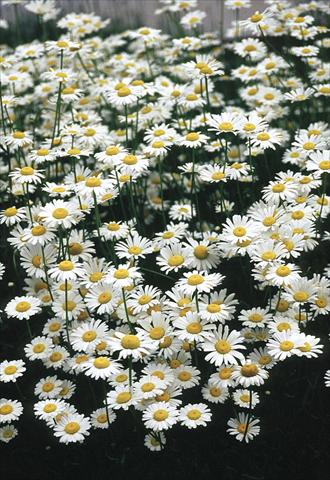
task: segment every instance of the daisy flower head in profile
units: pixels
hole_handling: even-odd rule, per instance
[[[213,115],[207,122],[210,127],[210,131],[214,131],[218,135],[230,133],[237,134],[241,127],[242,122],[243,118],[235,112],[225,112],[219,115]]]
[[[209,55],[197,55],[195,61],[191,61],[187,63],[183,66],[189,76],[196,78],[202,79],[206,77],[217,76],[223,75],[224,72],[223,67],[224,67],[222,63],[216,60]]]
[[[117,374],[120,370],[120,365],[117,361],[113,360],[109,357],[105,356],[100,356],[96,357],[92,357],[82,364],[82,370],[87,376],[97,380],[98,379],[102,379],[104,380],[111,377],[112,375]]]
[[[77,262],[69,260],[63,260],[55,266],[48,270],[49,276],[57,282],[74,281],[83,276],[84,272],[83,267]]]
[[[195,10],[188,13],[181,18],[180,23],[185,27],[191,29],[193,29],[197,27],[201,24],[203,20],[206,16],[206,13],[202,11],[198,10]]]
[[[196,292],[201,293],[203,292],[208,293],[221,283],[224,277],[218,273],[208,273],[204,271],[194,270],[190,272],[184,272],[183,277],[177,282],[176,286],[188,295],[192,295]]]
[[[193,148],[193,149],[201,147],[203,144],[207,143],[208,139],[208,137],[204,134],[198,131],[191,131],[179,139],[179,141],[180,145],[189,148]]]
[[[9,173],[9,175],[12,179],[13,181],[18,183],[19,184],[37,184],[42,182],[43,177],[43,173],[39,170],[37,170],[30,166],[25,166],[21,168],[15,168],[15,170]]]

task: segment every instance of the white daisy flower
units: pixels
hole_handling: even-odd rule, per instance
[[[25,319],[27,320],[31,317],[41,312],[41,308],[40,307],[41,303],[39,299],[31,296],[17,296],[9,302],[6,307],[5,311],[9,317],[13,317],[21,320]]]
[[[22,376],[25,371],[26,371],[25,364],[22,360],[14,360],[10,361],[4,360],[4,361],[0,363],[0,381],[5,383],[12,382],[16,382],[17,379]]]
[[[91,426],[89,419],[79,414],[71,414],[67,415],[64,415],[57,423],[54,427],[54,435],[59,438],[60,443],[65,443],[65,444],[78,442],[82,443],[84,441],[85,437],[89,435],[89,430]]]
[[[156,432],[169,429],[176,424],[178,420],[179,412],[175,408],[171,406],[166,402],[158,402],[160,403],[153,404],[146,408],[143,414],[142,419],[146,427]]]
[[[180,409],[179,416],[178,420],[180,421],[181,425],[185,426],[190,429],[191,428],[195,428],[199,426],[207,426],[207,423],[211,421],[211,415],[212,417],[211,411],[208,406],[202,403],[195,404],[188,404]]]
[[[12,421],[16,421],[20,417],[23,412],[23,408],[22,403],[16,400],[12,400],[4,398],[0,398],[0,423],[7,423],[5,422],[11,423]]]

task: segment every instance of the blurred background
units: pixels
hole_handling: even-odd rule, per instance
[[[112,26],[117,31],[129,28],[136,28],[142,25],[147,25],[156,28],[160,28],[166,31],[166,19],[161,15],[154,15],[154,11],[162,6],[157,0],[56,0],[56,6],[61,9],[61,16],[73,11],[77,13],[83,12],[88,13],[94,12],[104,18],[111,18]],[[211,31],[219,29],[221,10],[221,3],[225,0],[199,0],[198,4],[198,8],[206,12],[208,17],[204,20],[204,27],[206,31]],[[266,8],[265,0],[252,0],[250,8],[241,9],[240,13],[243,19],[250,14],[257,10],[262,10]],[[30,14],[20,5],[18,5],[18,11],[25,24],[27,29],[31,29],[36,21],[35,15]],[[3,5],[3,1],[0,0],[0,17],[5,19],[9,22],[14,21],[14,9],[12,5]],[[235,18],[235,12],[232,10],[225,9],[224,22],[226,29],[230,24]]]

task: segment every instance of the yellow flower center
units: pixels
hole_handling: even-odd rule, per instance
[[[281,277],[285,277],[289,275],[291,272],[290,268],[287,266],[284,265],[279,267],[276,270],[276,274]]]
[[[214,172],[211,176],[212,179],[216,181],[219,181],[223,179],[224,177],[225,179],[225,174],[222,172]]]
[[[64,208],[56,208],[52,213],[52,215],[54,218],[59,220],[62,219],[66,218],[69,214],[68,210]]]
[[[270,135],[268,133],[264,132],[265,133],[261,133],[257,135],[257,139],[261,141],[266,141],[270,139]]]
[[[101,179],[97,177],[90,177],[92,178],[88,178],[85,182],[85,185],[88,187],[92,188],[99,187],[101,184]]]
[[[191,132],[186,135],[186,140],[189,141],[197,141],[199,138],[199,134],[196,132]]]
[[[325,308],[327,305],[327,300],[324,298],[319,297],[315,300],[315,304],[320,308]]]
[[[192,322],[186,326],[186,331],[191,334],[197,334],[201,332],[202,330],[202,325],[198,322]]]
[[[12,375],[16,373],[17,371],[17,367],[14,365],[10,365],[8,366],[4,369],[4,373],[7,375]]]
[[[13,138],[17,139],[21,139],[25,138],[25,133],[21,131],[15,131],[17,132],[13,132],[12,137],[13,135]]]
[[[164,328],[162,327],[153,327],[149,332],[149,336],[154,340],[158,340],[162,338],[164,336],[165,332]]]
[[[305,144],[304,142],[303,149],[306,150],[313,150],[315,147],[315,143],[311,142],[306,142]]]
[[[66,260],[59,262],[58,268],[62,271],[70,271],[74,269],[74,265],[71,261],[67,260]]]
[[[112,295],[108,292],[102,292],[98,297],[98,302],[101,304],[105,304],[112,300]]]
[[[127,165],[133,165],[137,164],[137,157],[134,155],[126,155],[122,161]]]
[[[10,217],[15,216],[17,212],[17,208],[15,207],[10,207],[6,209],[5,208],[4,214],[6,217]]]
[[[141,247],[137,246],[132,246],[128,248],[128,253],[130,253],[132,255],[139,255],[142,251]]]
[[[248,320],[254,323],[258,323],[262,321],[263,319],[262,315],[261,315],[258,313],[254,313],[250,315],[249,315],[248,319],[250,319]]]
[[[187,281],[190,286],[196,286],[202,284],[204,281],[204,279],[202,275],[198,274],[194,274],[190,276]]]
[[[207,247],[202,245],[200,245],[194,248],[194,253],[195,257],[201,260],[206,259],[209,255],[209,253]]]
[[[231,346],[229,342],[224,340],[218,340],[215,344],[215,348],[218,353],[222,354],[226,354],[230,352],[231,350]]]
[[[123,348],[132,350],[136,349],[140,347],[140,340],[136,335],[128,334],[129,335],[125,335],[121,340],[121,344]]]
[[[104,369],[109,367],[110,366],[110,362],[108,358],[106,357],[102,356],[97,358],[96,358],[93,363],[94,367],[98,369]]]
[[[232,369],[229,367],[223,367],[218,373],[219,378],[222,380],[226,380],[230,378],[232,374]]]
[[[125,87],[121,87],[117,92],[117,95],[120,97],[126,97],[130,95],[131,94],[131,90],[128,87],[124,86]]]
[[[80,149],[76,148],[72,148],[67,150],[68,155],[79,155],[81,151]]]
[[[221,311],[221,306],[219,304],[215,303],[212,303],[208,305],[206,309],[209,313],[217,313]]]
[[[64,428],[65,432],[70,435],[72,435],[76,433],[80,430],[80,425],[76,422],[69,422]]]
[[[117,269],[114,273],[114,277],[119,280],[120,279],[124,279],[128,278],[129,274],[128,270],[124,269]]]
[[[309,294],[307,292],[303,291],[298,291],[294,293],[293,297],[295,301],[300,302],[306,302],[308,300],[309,296]]]
[[[153,414],[153,419],[159,422],[163,421],[167,419],[169,415],[167,410],[163,409],[157,409]]]
[[[173,339],[171,337],[167,336],[165,336],[163,340],[159,345],[160,348],[167,348],[172,345]]]
[[[326,160],[319,162],[319,168],[322,170],[329,170],[330,168],[330,161],[324,161]]]
[[[7,404],[0,406],[0,415],[7,415],[11,413],[12,413],[13,409],[13,407],[11,405]]]
[[[31,308],[31,304],[29,302],[25,301],[21,301],[17,303],[16,307],[16,311],[22,313],[27,311]]]
[[[186,382],[184,381],[188,381],[190,380],[192,376],[190,372],[186,371],[181,371],[183,372],[180,372],[178,376],[179,380],[183,381]]]
[[[237,427],[237,431],[242,434],[245,434],[247,428],[247,424],[243,423],[240,423]]]
[[[49,403],[44,406],[43,411],[46,413],[51,413],[55,411],[56,411],[57,407],[56,404],[52,403]]]
[[[221,395],[221,391],[220,388],[216,387],[211,387],[209,391],[211,396],[214,397],[218,397]]]
[[[187,412],[187,417],[191,420],[198,420],[201,416],[202,415],[200,411],[197,409],[192,409]]]
[[[97,336],[96,332],[91,330],[87,331],[82,335],[82,340],[85,342],[92,342]]]
[[[246,235],[247,231],[244,227],[240,226],[239,227],[235,227],[233,231],[233,234],[238,237],[244,237],[242,236]]]
[[[69,311],[73,311],[75,309],[76,305],[77,304],[73,301],[69,300],[68,301],[63,303],[62,306],[63,310]]]
[[[184,262],[184,257],[181,255],[173,255],[169,257],[168,261],[168,265],[171,266],[178,266],[183,264]]]
[[[141,390],[145,393],[147,393],[153,391],[155,388],[155,384],[151,382],[147,382],[145,383],[141,386]]]
[[[51,382],[45,382],[42,387],[42,390],[47,393],[52,391],[54,389],[55,385]]]
[[[289,351],[293,349],[294,347],[294,343],[288,340],[280,342],[280,350],[283,351]]]
[[[281,332],[284,331],[291,330],[291,327],[289,323],[285,322],[282,322],[277,325],[277,330]]]
[[[105,153],[106,151],[106,155],[111,156],[117,155],[120,151],[120,149],[116,146],[109,146],[108,148],[107,146]]]
[[[53,352],[50,356],[49,358],[51,362],[56,362],[60,361],[63,357],[63,355],[59,352]]]
[[[256,12],[250,17],[250,21],[254,23],[258,23],[259,22],[263,19],[263,15],[258,12]]]
[[[105,414],[101,414],[97,416],[96,419],[98,423],[103,424],[107,422],[107,415]]]
[[[117,395],[116,401],[118,404],[122,404],[126,403],[131,400],[132,397],[130,392],[122,392]]]
[[[39,268],[41,265],[41,257],[38,255],[36,255],[32,257],[31,262],[34,267]]]
[[[32,351],[35,353],[42,353],[45,349],[46,348],[44,344],[40,343],[38,343],[33,346]]]
[[[262,260],[267,261],[271,261],[275,259],[276,257],[276,255],[274,251],[269,251],[271,250],[263,252],[261,256]]]
[[[87,128],[84,133],[85,136],[90,137],[94,136],[96,134],[96,130],[92,128]]]
[[[256,375],[257,375],[259,370],[257,365],[253,364],[246,364],[241,367],[240,371],[243,377],[252,377]]]
[[[21,175],[25,176],[29,176],[34,174],[34,170],[33,168],[29,166],[26,166],[20,169],[20,171]]]
[[[299,220],[303,218],[305,214],[304,213],[304,212],[300,210],[295,210],[297,211],[292,212],[291,217],[295,220]]]

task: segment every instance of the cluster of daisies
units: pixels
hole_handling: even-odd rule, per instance
[[[246,443],[259,434],[258,403],[266,400],[267,381],[274,366],[291,357],[316,358],[323,350],[322,340],[312,335],[314,320],[330,315],[330,264],[316,273],[304,258],[330,240],[324,227],[330,208],[327,185],[330,169],[330,127],[327,122],[330,64],[326,60],[330,44],[325,23],[330,10],[325,0],[295,5],[286,0],[266,0],[267,8],[240,22],[239,13],[251,4],[249,0],[224,0],[224,8],[237,10],[236,20],[221,41],[218,33],[203,33],[204,12],[198,10],[197,0],[162,0],[156,14],[168,16],[173,31],[172,36],[148,27],[107,35],[107,23],[94,14],[69,14],[57,21],[56,2],[50,0],[14,1],[37,15],[44,27],[55,20],[62,33],[58,40],[20,44],[15,49],[1,45],[0,59],[1,81],[0,186],[5,205],[0,214],[1,231],[6,243],[8,267],[1,265],[0,275],[13,282],[16,295],[3,306],[5,323],[25,323],[26,341],[17,358],[0,361],[0,382],[17,387],[32,363],[39,365],[40,376],[34,379],[34,414],[62,443],[83,442],[92,430],[109,429],[119,415],[129,415],[130,420],[144,423],[146,447],[160,451],[166,443],[166,431],[177,425],[193,429],[211,423],[213,414],[225,401],[232,406],[233,416],[227,420],[227,433]],[[14,425],[25,409],[14,390],[12,397],[0,398],[0,440],[8,442],[18,434]],[[88,384],[96,403],[93,411],[80,412],[78,377]],[[326,374],[326,385],[330,387],[330,369]]]

